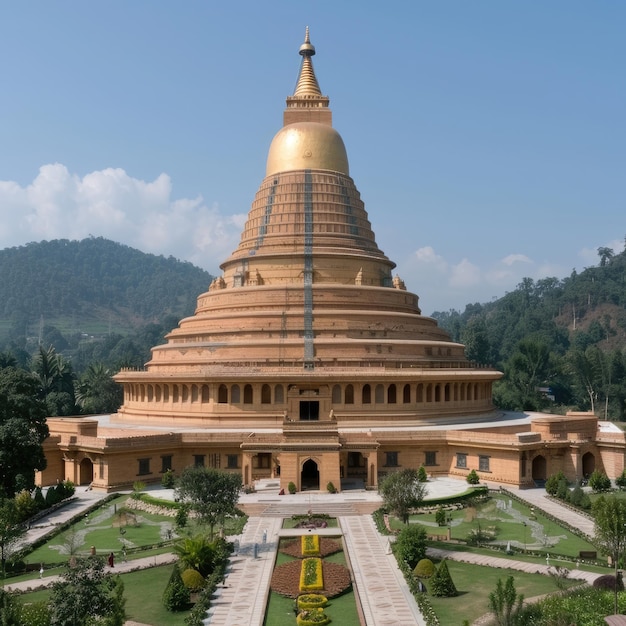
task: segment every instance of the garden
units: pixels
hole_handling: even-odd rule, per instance
[[[340,537],[330,537],[318,534],[317,528],[337,527],[336,519],[323,517],[296,516],[285,521],[283,528],[302,528],[306,534],[280,539],[277,557],[270,584],[271,590],[265,618],[266,625],[292,623],[296,626],[318,626],[332,622],[348,626],[359,626],[360,622],[349,570]]]

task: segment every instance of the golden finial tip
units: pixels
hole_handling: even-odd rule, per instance
[[[313,56],[315,53],[315,48],[310,42],[309,32],[309,28],[310,27],[306,26],[305,33],[305,41],[301,46],[299,50],[299,54],[303,56]]]

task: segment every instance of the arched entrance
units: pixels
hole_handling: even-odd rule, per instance
[[[84,458],[80,463],[79,470],[79,484],[82,485],[89,484],[93,482],[93,465],[92,461],[88,458]]]
[[[302,465],[301,478],[301,490],[320,490],[319,481],[319,471],[317,463],[311,459],[309,459]]]
[[[532,464],[532,477],[534,481],[539,482],[544,482],[547,478],[547,463],[545,457],[542,455],[538,455],[533,459]]]
[[[582,469],[583,477],[587,478],[594,472],[595,468],[595,457],[593,453],[587,451],[582,457]]]

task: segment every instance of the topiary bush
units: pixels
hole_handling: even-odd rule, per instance
[[[614,575],[610,574],[605,574],[595,579],[593,583],[593,587],[597,589],[611,591],[615,591],[617,586],[617,591],[624,591],[624,586],[622,578],[618,575],[617,580]]]
[[[206,582],[204,577],[196,570],[192,568],[187,568],[182,572],[181,577],[182,581],[186,588],[192,591],[198,591],[204,587]]]
[[[418,470],[418,480],[421,482],[426,482],[428,481],[428,477],[427,472],[424,466],[425,465],[421,465]]]
[[[480,479],[475,469],[472,469],[468,474],[466,478],[467,483],[471,485],[477,485],[480,481]]]
[[[563,481],[567,482],[564,472],[560,471],[548,477],[546,481],[545,486],[546,491],[549,495],[556,496],[557,492],[559,488],[559,484]]]
[[[327,597],[321,594],[301,594],[297,599],[297,609],[303,610],[321,608],[325,607],[328,603]]]
[[[426,556],[426,531],[422,526],[415,524],[411,524],[401,530],[394,545],[394,551],[398,559],[407,563],[411,569],[415,568],[418,562]]]
[[[327,491],[332,494],[333,494],[337,493],[337,489],[332,481],[327,484]]]
[[[165,590],[162,597],[163,604],[168,611],[175,612],[186,610],[190,604],[190,593],[188,588],[184,584],[178,566],[174,566],[173,570]]]
[[[459,594],[449,573],[446,561],[443,560],[432,577],[429,586],[430,593],[434,596],[439,597],[453,597]]]
[[[297,489],[295,483],[291,482],[289,482],[288,485],[288,490],[290,494],[295,494]]]
[[[415,567],[413,571],[414,576],[421,578],[427,579],[431,577],[435,572],[435,566],[433,562],[428,558],[424,558],[419,561]]]
[[[174,473],[171,469],[167,469],[163,474],[161,480],[161,484],[163,488],[169,489],[174,488],[175,484],[175,477]]]

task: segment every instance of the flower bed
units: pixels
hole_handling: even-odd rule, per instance
[[[340,542],[329,538],[317,536],[319,537],[319,556],[323,558],[341,551],[342,549]],[[283,543],[281,542],[280,552],[299,559],[303,557],[301,541],[299,540],[293,540]]]
[[[303,594],[297,597],[297,608],[301,610],[311,609],[322,608],[328,603],[328,599],[324,595],[314,593],[310,594]]]
[[[306,557],[311,556],[320,556],[320,539],[319,535],[303,535],[301,538],[301,551],[302,555]]]
[[[319,558],[304,558],[301,563],[300,583],[299,586],[300,591],[319,590],[324,589],[323,579],[322,560]]]
[[[296,618],[296,622],[298,626],[323,626],[327,624],[331,621],[322,608],[309,610],[301,611]]]
[[[274,570],[271,580],[271,587],[272,591],[291,598],[296,598],[300,595],[299,582],[301,571],[301,560],[295,560],[278,566]],[[350,570],[343,565],[335,563],[323,562],[322,567],[323,582],[324,588],[318,591],[328,598],[332,598],[341,594],[350,588],[351,584]]]

